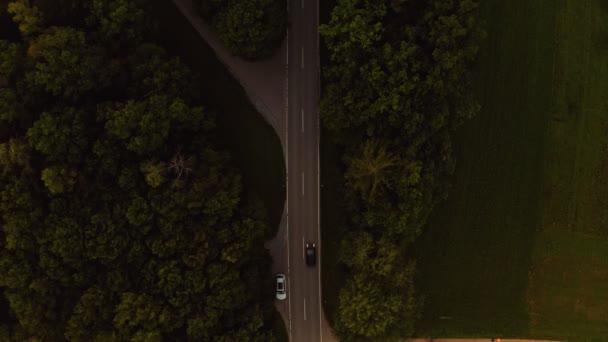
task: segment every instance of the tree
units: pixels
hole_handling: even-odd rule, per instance
[[[30,164],[31,151],[29,146],[26,142],[19,138],[10,138],[8,143],[0,144],[0,165],[4,168],[4,174],[16,169],[19,169],[28,173],[31,171]]]
[[[67,324],[65,336],[68,340],[76,342],[115,340],[116,337],[111,325],[113,314],[112,310],[114,300],[111,294],[108,294],[105,289],[95,286],[85,290],[78,302],[75,306]]]
[[[84,114],[73,108],[65,108],[63,112],[57,113],[44,112],[34,124],[27,132],[28,142],[38,151],[42,153],[47,157],[49,161],[77,161],[81,159],[82,152],[86,149],[87,145]]]
[[[375,49],[382,38],[382,34],[384,30],[382,20],[388,11],[383,1],[361,0],[340,0],[331,13],[331,18],[329,23],[320,26],[319,30],[330,50],[332,63],[340,63],[340,68],[344,70],[354,67],[367,55]]]
[[[250,60],[261,59],[269,57],[282,41],[286,31],[286,2],[278,0],[234,0],[227,3],[213,19],[213,25],[223,42],[233,54]]]
[[[29,30],[27,55],[20,45],[0,41],[0,128],[4,140],[0,144],[0,287],[10,311],[0,330],[0,337],[10,333],[15,341],[93,341],[236,340],[273,341],[270,331],[270,262],[262,247],[269,230],[262,208],[252,209],[252,196],[245,196],[240,173],[227,151],[220,149],[212,113],[202,108],[200,91],[190,85],[199,83],[187,67],[154,44],[141,44],[138,39],[123,41],[144,32],[139,15],[145,11],[138,1],[31,0],[52,26],[39,22],[41,27]],[[27,1],[20,1],[22,15],[34,11]],[[107,87],[118,67],[122,81]]]
[[[34,227],[40,227],[42,219],[42,208],[40,199],[32,195],[31,190],[32,184],[28,177],[21,176],[19,177],[11,177],[9,182],[5,183],[0,190],[0,212],[3,222],[3,230],[4,240],[1,248],[11,251],[18,251],[35,252],[38,248],[33,230]],[[4,274],[4,279],[14,279],[15,275],[7,271]],[[27,279],[29,267],[23,266],[22,271],[25,271],[25,276],[18,279]],[[9,260],[4,266],[12,266]],[[16,283],[16,285],[23,285],[23,283]],[[22,257],[22,253],[17,256]],[[5,262],[0,259],[0,263]]]
[[[166,164],[163,162],[146,161],[141,164],[140,169],[144,176],[147,184],[153,188],[157,188],[163,184],[166,178],[167,168]]]
[[[101,88],[107,84],[111,75],[106,72],[106,68],[102,67],[104,58],[103,51],[98,48],[88,45],[86,41],[86,34],[82,31],[67,27],[52,27],[33,41],[27,53],[33,60],[34,68],[26,73],[26,79],[30,87],[43,89],[54,96],[61,96],[67,99],[74,100],[93,89]]]
[[[130,83],[129,92],[130,96],[134,98],[145,97],[162,94],[173,97],[178,97],[182,98],[187,102],[194,100],[200,93],[199,87],[192,76],[194,74],[177,58],[168,58],[167,52],[162,48],[154,44],[142,44],[136,48],[134,54],[130,56],[129,62],[132,70],[131,76],[134,81]]]
[[[206,20],[211,20],[216,14],[222,10],[227,6],[227,2],[223,0],[197,0],[193,1],[193,5],[198,11],[201,16]]]
[[[128,150],[132,151],[140,155],[148,155],[163,148],[172,130],[179,132],[186,130],[195,131],[206,127],[205,117],[201,107],[189,107],[179,98],[173,98],[163,95],[154,95],[141,101],[132,100],[125,103],[120,103],[109,106],[102,107],[99,113],[101,117],[105,119],[105,128],[108,134],[125,142]]]
[[[129,223],[135,227],[144,226],[146,230],[152,229],[150,225],[153,219],[153,213],[149,205],[145,199],[139,195],[135,195],[131,201],[127,210],[126,216]]]
[[[42,12],[37,7],[30,4],[30,0],[17,0],[8,4],[8,12],[13,15],[13,19],[19,26],[19,30],[24,37],[28,39],[41,32],[44,25]]]
[[[10,88],[0,88],[0,120],[4,121],[9,123],[14,121],[18,116],[18,108],[20,107],[18,104],[16,95],[14,91]]]
[[[356,231],[348,235],[342,242],[340,250],[340,261],[342,262],[354,272],[366,274],[373,278],[381,279],[384,277],[389,277],[395,271],[395,267],[398,263],[400,251],[399,246],[385,238],[379,239],[375,238],[369,233],[365,231]]]
[[[275,342],[276,340],[270,332],[264,331],[262,329],[264,322],[263,313],[259,306],[249,307],[243,315],[247,318],[243,320],[244,324],[224,334],[215,337],[216,340],[222,342],[239,341],[266,342],[266,341]]]
[[[339,306],[335,318],[337,334],[346,341],[367,338],[381,340],[397,340],[411,335],[420,305],[413,287],[414,264],[406,260],[405,251],[419,234],[435,204],[445,197],[447,178],[454,168],[451,153],[451,134],[463,121],[476,113],[480,107],[472,97],[470,70],[477,51],[479,33],[475,16],[477,2],[473,0],[440,1],[428,2],[417,0],[339,0],[333,10],[329,23],[321,26],[320,31],[328,49],[330,61],[324,72],[325,83],[321,101],[321,120],[335,142],[343,149],[344,179],[346,186],[342,197],[353,229],[343,240],[340,249],[340,261],[349,270],[350,276],[339,295]]]
[[[395,324],[396,318],[402,304],[398,295],[394,292],[383,291],[380,284],[362,274],[356,274],[354,278],[348,280],[345,285],[340,291],[339,298],[337,329],[348,341],[354,337],[365,337],[369,338],[382,336],[391,325]]]
[[[170,123],[166,113],[167,101],[166,97],[154,97],[144,101],[130,101],[124,104],[119,104],[115,109],[107,111],[101,115],[107,116],[105,127],[108,133],[126,142],[129,150],[143,155],[159,149],[166,140],[169,134]]]
[[[92,154],[87,161],[87,167],[95,172],[108,174],[113,176],[117,176],[120,169],[122,155],[119,142],[117,140],[106,137],[101,137],[93,143]],[[124,181],[124,179],[118,179]]]
[[[194,158],[190,157],[187,158],[182,155],[179,147],[169,162],[168,169],[172,171],[177,176],[176,180],[179,181],[182,175],[187,176],[192,172],[194,163]]]
[[[217,324],[217,318],[214,320],[208,317],[202,317],[198,316],[188,320],[188,325],[187,330],[188,336],[195,340],[206,340],[210,339],[212,335],[209,331],[209,329]]]
[[[404,336],[411,336],[414,330],[414,324],[419,317],[420,308],[420,302],[416,297],[413,284],[414,264],[410,263],[394,270],[387,277],[377,276],[363,272],[355,272],[352,277],[347,280],[345,285],[339,292],[339,304],[336,321],[336,329],[339,335],[348,341],[363,337],[368,338],[381,338],[385,340],[399,340]]]
[[[7,80],[14,76],[15,73],[19,67],[22,62],[22,56],[21,45],[16,43],[11,42],[4,40],[0,40],[0,76],[6,77],[6,81]],[[4,86],[0,82],[0,87]]]
[[[114,41],[121,40],[126,42],[128,41],[132,44],[136,44],[143,39],[143,30],[147,28],[146,16],[144,10],[136,3],[139,1],[127,0],[92,0],[90,6],[90,15],[87,19],[88,24],[98,26],[98,33],[106,44],[113,45]]]
[[[69,170],[63,167],[57,166],[46,168],[42,171],[41,178],[47,188],[51,194],[60,194],[66,192],[72,191],[76,182],[76,178],[77,174],[75,170]]]
[[[114,327],[118,330],[119,336],[130,340],[136,337],[141,340],[147,334],[158,334],[160,331],[168,328],[172,319],[171,314],[151,297],[145,294],[129,293],[122,293],[120,303],[116,307],[113,321]]]
[[[44,23],[46,27],[59,26],[84,27],[85,23],[84,20],[86,17],[90,7],[91,0],[81,1],[83,0],[30,0],[35,4],[44,15]]]
[[[362,147],[360,156],[351,160],[345,175],[347,182],[353,189],[360,192],[365,199],[369,200],[373,199],[377,192],[381,192],[388,182],[387,169],[395,166],[398,162],[398,158],[390,153],[386,151],[386,147],[379,140],[367,140]]]

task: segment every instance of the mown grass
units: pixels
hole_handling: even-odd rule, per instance
[[[323,306],[328,322],[333,326],[338,306],[339,289],[343,286],[346,276],[346,271],[343,265],[339,263],[339,250],[343,235],[347,232],[347,214],[342,206],[343,182],[343,171],[340,163],[342,153],[338,147],[331,142],[329,132],[321,128],[321,147],[320,152],[321,174],[321,237],[323,242],[322,259],[322,284]]]
[[[283,320],[278,311],[275,311],[274,313],[272,329],[273,336],[276,338],[276,342],[289,342],[289,339],[285,324]]]
[[[544,161],[542,218],[533,256],[534,267],[531,274],[527,298],[531,317],[530,331],[533,336],[562,336],[571,340],[592,341],[605,341],[608,337],[608,65],[608,0],[579,2],[559,1],[556,19],[556,51],[552,108],[553,118],[549,125],[547,155]]]
[[[261,200],[267,209],[274,236],[279,225],[285,200],[285,168],[280,141],[273,129],[255,109],[248,99],[242,87],[218,59],[213,51],[199,35],[175,5],[173,1],[155,1],[152,9],[158,16],[160,37],[172,55],[178,55],[200,78],[201,102],[217,113],[216,119],[219,139],[224,146],[229,149],[238,167],[242,170],[245,195],[250,196],[250,200]]]
[[[496,336],[549,338],[592,341],[605,340],[608,335],[608,135],[608,1],[482,0],[482,13],[488,35],[482,46],[478,65],[476,90],[483,107],[482,112],[459,131],[456,138],[456,155],[458,162],[449,199],[434,211],[429,224],[417,245],[419,265],[419,288],[426,297],[425,313],[418,329],[420,335],[443,336]]]

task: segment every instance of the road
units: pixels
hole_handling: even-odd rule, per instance
[[[319,224],[319,86],[318,15],[318,0],[289,0],[289,12],[290,24],[288,32],[287,56],[288,68],[288,91],[286,137],[287,191],[288,267],[288,291],[290,319],[290,342],[311,342],[323,340],[321,327],[323,319],[321,301],[320,268],[321,246]],[[317,258],[315,267],[306,266],[304,258],[304,245],[308,242],[316,242]]]
[[[273,269],[274,273],[287,273],[288,299],[284,301],[275,301],[277,308],[286,322],[291,341],[314,342],[318,341],[331,342],[336,340],[323,316],[321,304],[320,271],[321,246],[319,226],[319,80],[318,21],[318,0],[288,0],[290,25],[286,42],[269,61],[248,62],[232,56],[194,10],[192,0],[173,0],[178,8],[241,84],[252,102],[280,137],[285,155],[287,170],[287,203],[277,236],[266,244],[274,258]],[[305,266],[303,246],[307,242],[315,242],[317,249],[317,267]]]

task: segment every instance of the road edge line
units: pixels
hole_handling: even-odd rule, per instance
[[[291,303],[291,288],[290,265],[289,233],[289,181],[288,183],[289,175],[289,140],[288,136],[289,110],[289,38],[289,24],[286,30],[286,52],[285,75],[285,154],[285,161],[286,173],[285,177],[286,199],[285,212],[286,210],[286,222],[287,256],[287,274],[289,291],[288,300],[288,320],[289,340],[292,341],[292,326]],[[289,19],[289,0],[286,0],[287,5],[288,21]]]
[[[319,0],[317,0],[316,6],[317,8],[316,25],[317,35],[316,33],[317,53],[316,55],[317,59],[317,80],[318,84],[317,105],[317,130],[318,134],[317,139],[317,184],[318,188],[317,209],[318,223],[319,261],[319,282],[318,286],[319,296],[319,310],[320,308],[319,322],[320,342],[323,342],[323,327],[322,320],[324,311],[322,304],[322,270],[321,272],[322,264],[322,254],[321,229],[320,217],[321,213],[320,200],[321,187],[320,178],[320,145],[321,141],[320,136],[321,136],[320,111],[321,89],[320,54],[319,43],[320,39],[319,24]]]

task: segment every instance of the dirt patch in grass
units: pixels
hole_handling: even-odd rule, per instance
[[[555,336],[555,332],[570,338],[585,338],[580,333],[585,330],[587,337],[603,337],[608,331],[601,329],[602,324],[608,321],[608,263],[604,259],[595,258],[550,256],[538,263],[530,276],[528,292],[528,302],[530,313],[530,325],[531,333],[536,336],[544,335],[548,337]]]

